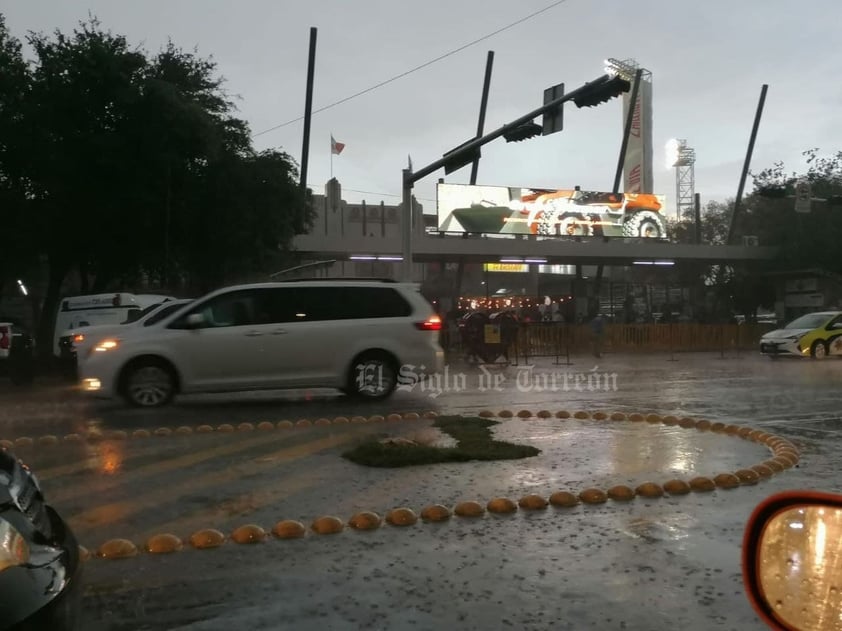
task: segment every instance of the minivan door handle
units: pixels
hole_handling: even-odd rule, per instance
[[[263,334],[259,331],[249,331],[245,333],[246,336],[253,337],[260,336]]]
[[[277,329],[272,332],[272,335],[282,335],[287,333],[287,330],[283,329]]]

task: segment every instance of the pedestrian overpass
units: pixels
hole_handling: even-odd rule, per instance
[[[772,259],[778,250],[768,247],[735,245],[684,244],[649,238],[627,239],[622,238],[576,237],[497,236],[442,233],[414,234],[412,249],[414,263],[437,262],[463,262],[468,263],[513,262],[548,264],[625,266],[635,264],[653,264],[671,262],[675,264],[738,264]],[[296,250],[301,254],[310,254],[338,260],[365,260],[402,261],[400,238],[352,238],[323,235],[303,235],[295,241]]]

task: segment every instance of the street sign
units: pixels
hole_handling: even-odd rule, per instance
[[[563,104],[543,114],[542,120],[543,136],[562,131],[563,130]],[[564,82],[555,86],[548,88],[544,91],[544,106],[565,95],[564,94]]]
[[[811,213],[811,186],[809,181],[805,179],[799,179],[795,185],[795,211],[799,213]]]

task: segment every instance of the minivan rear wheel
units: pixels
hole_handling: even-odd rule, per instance
[[[122,391],[125,399],[133,406],[150,408],[163,406],[171,402],[175,394],[176,382],[172,369],[163,362],[149,359],[151,360],[142,360],[128,367],[124,378]]]
[[[369,400],[377,400],[384,399],[391,395],[397,386],[397,363],[393,357],[383,352],[369,352],[358,356],[353,363],[349,372],[348,381],[345,391],[349,394],[356,397]]]

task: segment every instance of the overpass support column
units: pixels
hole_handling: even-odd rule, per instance
[[[535,264],[530,264],[529,269],[527,295],[534,296],[539,296],[539,265]]]

